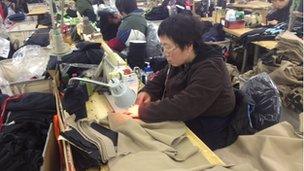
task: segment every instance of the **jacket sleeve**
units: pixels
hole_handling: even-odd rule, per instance
[[[145,86],[140,92],[143,91],[147,92],[151,97],[151,100],[154,101],[159,100],[161,97],[164,90],[165,85],[164,87],[167,72],[168,68],[168,66],[167,66],[158,72],[156,72],[156,74],[152,80],[148,81],[148,82]]]
[[[197,69],[192,75],[190,81],[185,89],[172,97],[167,97],[164,99],[153,102],[139,106],[139,118],[147,122],[173,121],[184,121],[192,119],[198,116],[204,112],[212,105],[219,95],[223,89],[222,75],[222,71],[211,64],[202,68]]]
[[[107,43],[109,47],[113,50],[118,51],[116,52],[120,52],[126,47],[125,45],[121,40],[117,38],[114,38],[110,40],[109,39],[108,43]]]

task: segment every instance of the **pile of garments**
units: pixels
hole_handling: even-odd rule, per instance
[[[39,93],[35,92],[26,94],[11,96],[0,94],[1,113],[0,122],[0,144],[1,148],[0,152],[1,158],[0,162],[1,170],[14,170],[35,171],[39,171],[43,161],[42,153],[44,148],[48,131],[52,118],[56,111],[56,105],[54,96],[49,93]]]
[[[278,36],[276,39],[278,40],[278,44],[275,50],[271,51],[265,55],[260,57],[256,67],[252,70],[240,75],[240,78],[246,80],[252,76],[260,73],[264,72],[268,73],[271,78],[279,89],[280,95],[284,106],[293,110],[299,112],[303,111],[303,87],[302,89],[303,81],[303,56],[302,58],[303,50],[303,40],[299,38],[291,32],[287,31]]]

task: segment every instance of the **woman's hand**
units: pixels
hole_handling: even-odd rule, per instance
[[[135,104],[140,105],[144,103],[150,103],[151,101],[151,96],[146,92],[140,92],[137,97]]]

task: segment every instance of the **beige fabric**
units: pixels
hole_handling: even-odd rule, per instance
[[[303,83],[302,78],[303,80],[303,73],[302,66],[297,66],[294,64],[288,61],[282,61],[282,63],[280,67],[271,73],[269,75],[276,84],[285,85],[302,85]]]
[[[113,162],[110,162],[111,166],[109,167],[111,171],[259,171],[251,165],[247,164],[242,164],[230,166],[213,166],[207,163],[206,161],[202,162],[202,157],[197,155],[191,156],[188,160],[181,162],[177,162],[173,160],[163,153],[152,151],[142,151],[144,152],[139,152],[135,154],[131,154],[120,158],[120,159],[115,161],[115,165]],[[194,165],[194,163],[200,163],[200,165]]]
[[[300,125],[299,128],[300,133],[304,134],[303,133],[303,119],[304,117],[303,112],[299,114]]]
[[[252,69],[254,70],[250,70],[244,73],[239,76],[240,79],[245,82],[246,81],[250,79],[252,77],[256,75],[264,72],[268,74],[272,72],[278,68],[279,66],[278,67],[274,66],[268,66],[264,64],[263,64],[261,59],[258,59],[257,65]]]
[[[277,36],[277,40],[279,41],[276,48],[278,49],[278,53],[284,54],[285,55],[289,57],[291,61],[296,63],[298,64],[303,62],[303,40],[298,37],[294,34],[288,31],[284,32],[284,33]]]
[[[239,74],[239,72],[236,66],[232,65],[233,64],[226,63],[226,67],[228,71],[231,81],[231,82],[233,86],[239,84],[239,78],[238,80]]]
[[[263,72],[270,73],[276,70],[279,66],[270,66],[263,64],[262,60],[260,59],[259,59],[257,64],[255,68],[254,66],[254,71],[257,75],[258,74]]]
[[[149,123],[145,123],[140,120],[136,120],[127,115],[121,114],[109,114],[108,117],[110,128],[115,131],[119,132],[118,140],[117,155],[125,155],[131,153],[135,153],[141,151],[157,151],[162,152],[175,159],[180,161],[185,160],[190,156],[198,152],[198,149],[192,145],[185,135],[186,129],[186,125],[182,122],[169,122]],[[179,151],[178,150],[180,146],[183,146],[183,150]]]
[[[250,171],[256,171],[251,165],[244,164],[236,166],[213,166],[208,161],[188,139],[185,135],[185,124],[182,122],[170,122],[148,123],[133,119],[130,116],[121,114],[109,114],[108,117],[110,128],[119,132],[117,152],[118,152],[118,156],[109,160],[108,164],[110,171],[180,171],[202,171],[206,170],[215,171],[224,171],[228,170],[243,171],[243,170]]]
[[[286,122],[282,122],[259,132],[253,135],[244,136],[240,136],[234,144],[225,148],[214,151],[226,164],[236,164],[249,163],[259,170],[264,171],[303,171],[303,139],[298,137],[295,133],[295,131],[291,125]]]

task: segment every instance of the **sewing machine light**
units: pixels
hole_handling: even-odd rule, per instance
[[[129,89],[126,85],[118,80],[119,79],[114,78],[113,80],[112,78],[113,84],[111,88],[110,86],[110,90],[113,97],[116,105],[121,108],[127,108],[132,106],[135,102],[136,98],[136,94],[133,90]]]
[[[135,102],[136,98],[136,93],[119,80],[116,78],[114,78],[108,83],[109,84],[98,81],[85,78],[74,77],[69,80],[68,84],[70,84],[75,80],[91,83],[107,87],[109,87],[111,94],[115,102],[115,106],[116,105],[121,108],[128,108],[132,106]]]

